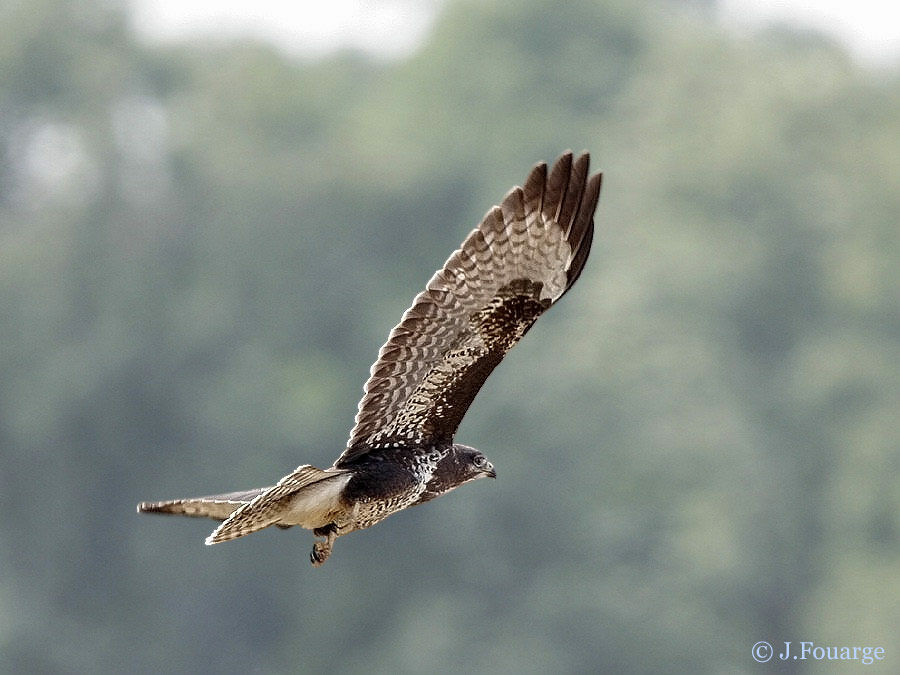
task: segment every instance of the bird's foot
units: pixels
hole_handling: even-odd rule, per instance
[[[334,522],[324,527],[314,529],[314,535],[318,537],[324,537],[323,541],[316,540],[310,555],[310,561],[314,567],[319,567],[327,560],[331,553],[334,542],[338,535],[338,529]]]
[[[311,552],[310,557],[311,564],[315,567],[319,567],[327,560],[331,553],[332,547],[331,541],[316,541]]]

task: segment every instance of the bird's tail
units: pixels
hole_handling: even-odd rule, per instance
[[[265,487],[244,491],[199,497],[179,499],[156,502],[143,502],[138,505],[137,509],[139,513],[157,513],[188,516],[193,517],[206,517],[218,520],[225,520],[237,509],[271,488]]]

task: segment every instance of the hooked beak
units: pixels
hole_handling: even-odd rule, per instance
[[[497,474],[494,468],[492,467],[487,471],[486,470],[485,475],[491,478],[495,479],[497,478]]]

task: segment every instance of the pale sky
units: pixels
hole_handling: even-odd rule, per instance
[[[320,55],[342,47],[352,47],[387,56],[401,56],[414,50],[426,36],[442,0],[300,0],[289,2],[278,0],[132,0],[135,24],[140,32],[152,39],[179,39],[197,35],[251,35],[269,40],[291,54]],[[739,29],[751,28],[775,20],[818,29],[836,36],[864,61],[876,64],[896,64],[900,56],[900,8],[894,0],[720,0],[722,21]]]

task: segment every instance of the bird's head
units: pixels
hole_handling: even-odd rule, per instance
[[[456,456],[465,476],[466,481],[487,477],[496,478],[497,474],[492,463],[486,458],[482,452],[472,447],[456,444],[454,447]]]

